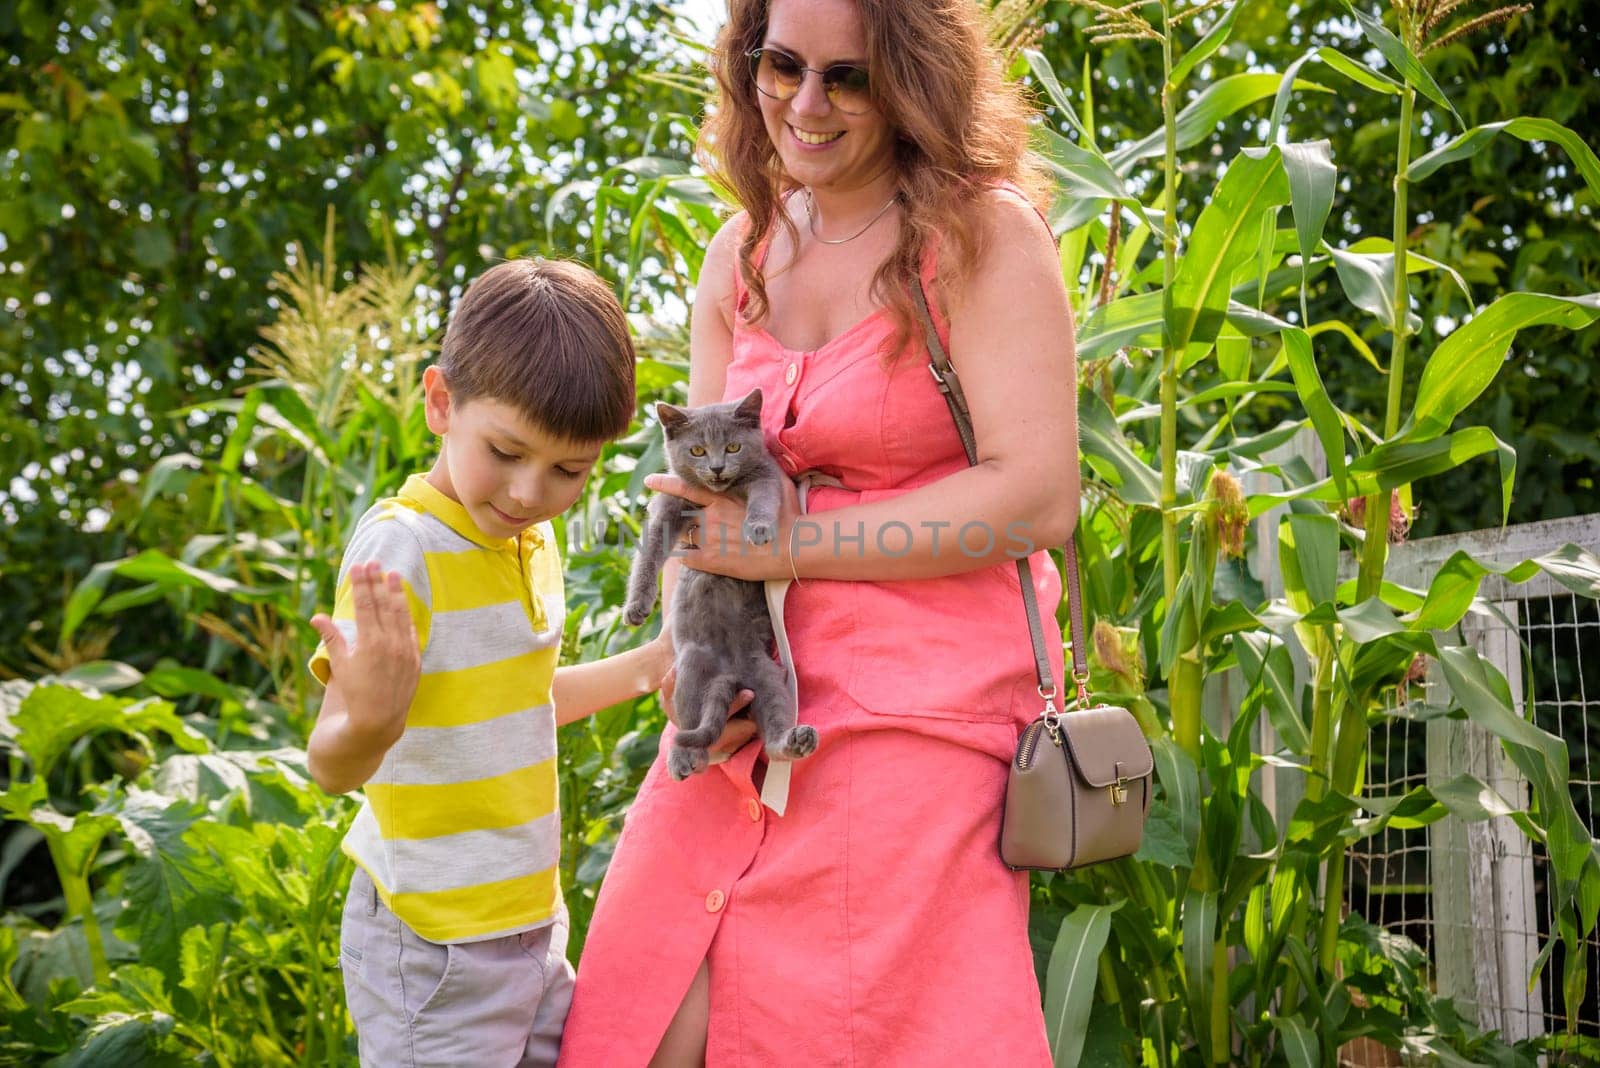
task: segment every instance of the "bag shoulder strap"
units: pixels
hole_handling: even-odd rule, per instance
[[[933,322],[922,281],[918,277],[912,288],[912,297],[924,330],[930,359],[929,367],[950,411],[970,466],[978,463],[975,438],[965,397],[958,378]],[[1064,544],[1065,566],[1071,633],[1071,658],[1068,667],[1077,685],[1080,707],[1087,706],[1086,682],[1088,675],[1079,572],[1074,538],[1069,536]],[[1051,672],[1039,618],[1039,610],[1028,556],[1016,559],[1032,647],[1040,696],[1048,701],[1058,693]]]

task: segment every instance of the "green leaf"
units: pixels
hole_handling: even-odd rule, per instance
[[[1573,592],[1591,599],[1600,600],[1600,557],[1588,549],[1569,543],[1559,549],[1534,559],[1534,563],[1557,582]]]
[[[1397,95],[1401,92],[1401,85],[1330,47],[1315,47],[1307,51],[1288,65],[1281,76],[1270,117],[1266,141],[1270,143],[1278,141],[1282,132],[1292,90],[1301,85],[1296,76],[1306,63],[1317,59],[1340,73],[1375,91]]]
[[[1394,255],[1390,253],[1358,253],[1340,248],[1330,248],[1329,253],[1333,260],[1341,285],[1351,302],[1373,315],[1385,326],[1391,330],[1395,329],[1394,304]],[[1406,312],[1406,332],[1415,335],[1421,328],[1421,319],[1408,308]]]
[[[1182,836],[1184,854],[1193,857],[1199,841],[1201,804],[1198,769],[1192,758],[1170,738],[1157,738],[1150,742],[1158,782],[1162,788],[1167,806],[1176,817]]]
[[[209,927],[195,926],[183,931],[180,943],[181,986],[186,990],[202,1005],[210,1004],[216,996],[216,989],[227,954],[230,928],[226,924],[218,923]]]
[[[1174,279],[1172,309],[1166,325],[1168,344],[1182,351],[1193,341],[1209,343],[1220,333],[1235,270],[1255,256],[1264,212],[1289,201],[1289,186],[1277,147],[1262,151],[1246,149],[1229,167],[1198,219]]]
[[[1290,189],[1290,201],[1296,228],[1297,246],[1303,261],[1309,261],[1319,246],[1332,207],[1337,179],[1337,170],[1331,159],[1331,142],[1324,140],[1279,145]]]
[[[1312,1032],[1301,1022],[1294,1018],[1271,1015],[1269,1019],[1278,1033],[1280,1045],[1290,1068],[1320,1068],[1320,1047]]]
[[[1470,648],[1447,646],[1436,650],[1453,701],[1467,712],[1468,717],[1506,742],[1508,754],[1531,783],[1547,832],[1547,848],[1557,875],[1564,880],[1576,880],[1584,866],[1591,861],[1593,838],[1575,808],[1567,788],[1569,760],[1566,742],[1525,720],[1514,708],[1510,690],[1503,676]]]
[[[1348,638],[1360,644],[1376,642],[1385,637],[1403,632],[1407,629],[1396,617],[1393,611],[1378,598],[1370,598],[1354,606],[1340,609],[1335,613]]]
[[[1343,336],[1371,367],[1381,375],[1387,372],[1363,337],[1341,320],[1326,320],[1308,327],[1306,332],[1313,338],[1330,331],[1335,332]]]
[[[1502,296],[1441,342],[1423,370],[1412,415],[1411,441],[1425,441],[1448,431],[1455,418],[1487,388],[1502,366],[1514,335],[1526,326],[1555,325],[1574,331],[1588,326],[1600,317],[1600,292],[1571,298],[1530,292],[1512,292]]]
[[[1242,110],[1275,93],[1279,86],[1279,76],[1274,73],[1241,73],[1228,76],[1214,82],[1176,115],[1177,150],[1182,151],[1195,146],[1211,136],[1217,125]],[[1119,174],[1127,174],[1137,161],[1164,153],[1166,129],[1158,127],[1143,138],[1110,154],[1108,160]],[[1311,82],[1295,81],[1294,87],[1302,90],[1327,91],[1324,87]]]
[[[1386,28],[1381,20],[1356,7],[1350,0],[1345,0],[1345,4],[1360,25],[1364,35],[1383,55],[1388,62],[1411,86],[1448,111],[1458,125],[1464,125],[1462,119],[1437,83],[1403,42]]]
[[[1516,452],[1485,427],[1471,427],[1446,436],[1417,443],[1405,438],[1379,446],[1350,465],[1349,471],[1356,476],[1375,475],[1377,492],[1387,491],[1460,466],[1469,459],[1494,451],[1498,457],[1501,475],[1503,521],[1508,514],[1516,464]],[[1369,492],[1366,480],[1358,478],[1358,491]]]
[[[123,887],[130,903],[118,923],[118,934],[138,943],[141,960],[175,979],[181,972],[181,938],[187,928],[233,919],[234,892],[220,864],[185,840],[189,828],[207,816],[205,807],[135,788],[130,790],[116,815],[138,859],[128,871]]]
[[[1178,89],[1196,67],[1220,49],[1226,42],[1232,31],[1239,12],[1246,6],[1243,0],[1236,0],[1223,16],[1217,20],[1203,38],[1192,47],[1173,68],[1167,84],[1172,89]]]
[[[1311,338],[1305,331],[1292,328],[1283,332],[1284,349],[1298,394],[1316,432],[1328,463],[1330,474],[1341,493],[1348,493],[1345,454],[1344,422],[1329,396],[1317,366]]]
[[[144,480],[144,488],[141,498],[141,508],[147,509],[156,497],[168,493],[181,493],[203,466],[203,462],[190,453],[174,453],[162,457],[152,465]]]
[[[1249,381],[1252,346],[1248,337],[1225,330],[1217,337],[1216,346],[1218,368],[1226,382],[1216,389],[1241,388],[1241,393],[1220,394],[1210,399],[1223,399],[1250,391],[1267,392],[1275,388],[1285,388],[1283,383],[1254,383]]]
[[[1600,600],[1600,556],[1576,545],[1568,544],[1543,556],[1507,566],[1481,563],[1464,550],[1454,553],[1440,567],[1427,587],[1427,594],[1408,625],[1415,630],[1447,630],[1460,622],[1472,603],[1485,576],[1497,574],[1513,582],[1524,582],[1542,571],[1568,590],[1591,600]]]
[[[1510,804],[1492,787],[1480,779],[1465,774],[1461,774],[1444,783],[1435,785],[1430,788],[1431,795],[1454,816],[1469,821],[1479,821],[1491,818],[1511,816],[1517,810]]]
[[[172,1016],[133,1015],[111,1012],[100,1016],[91,1023],[81,1042],[67,1055],[51,1062],[53,1068],[106,1068],[109,1064],[122,1068],[166,1068],[173,1063],[171,1059],[157,1055],[157,1047],[161,1039],[172,1031],[175,1021]]]
[[[1334,48],[1324,46],[1314,50],[1317,58],[1332,69],[1365,87],[1381,94],[1399,96],[1403,90],[1401,84],[1361,62],[1350,57]]]
[[[99,813],[81,811],[69,817],[51,808],[46,787],[41,778],[10,785],[0,797],[0,810],[8,819],[27,824],[42,834],[48,844],[52,860],[63,875],[86,876],[102,841],[118,825],[113,817]]]
[[[48,778],[58,761],[79,739],[87,735],[114,732],[142,740],[148,752],[154,752],[149,738],[156,732],[166,735],[185,752],[200,752],[209,747],[206,739],[180,720],[169,702],[152,698],[132,704],[124,698],[92,696],[70,685],[40,684],[26,695],[11,720],[17,730],[16,745],[31,761],[38,779]]]
[[[1083,147],[1046,128],[1037,131],[1041,144],[1041,156],[1056,178],[1061,193],[1070,199],[1112,201],[1128,206],[1159,237],[1161,232],[1146,215],[1142,202],[1125,188],[1122,180],[1100,153]]]
[[[1269,913],[1271,929],[1275,932],[1280,932],[1286,929],[1292,911],[1299,897],[1299,884],[1301,880],[1296,870],[1289,866],[1281,866],[1273,873],[1269,902]]]
[[[1111,930],[1111,916],[1124,903],[1120,901],[1110,905],[1080,905],[1062,921],[1047,969],[1044,996],[1046,1029],[1054,1064],[1059,1068],[1070,1068],[1078,1063],[1098,977],[1098,960]]]
[[[1120,1005],[1097,1001],[1092,1007],[1086,1030],[1086,1036],[1082,1053],[1077,1063],[1078,1068],[1126,1068],[1130,1062],[1129,1049],[1136,1048],[1140,1037],[1132,1032],[1124,1022]]]
[[[1211,604],[1205,613],[1204,628],[1199,642],[1203,645],[1208,645],[1234,633],[1262,628],[1264,624],[1260,618],[1239,601],[1230,601],[1220,604]]]
[[[1454,627],[1467,612],[1488,570],[1474,561],[1465,551],[1457,551],[1442,565],[1432,578],[1423,604],[1410,624],[1413,629],[1425,631],[1442,630]]]
[[[1600,197],[1600,158],[1584,139],[1567,127],[1546,118],[1520,116],[1509,120],[1473,127],[1446,144],[1414,160],[1407,169],[1406,176],[1411,182],[1419,182],[1443,166],[1475,155],[1503,132],[1527,142],[1554,142],[1565,149],[1590,190],[1596,197]]]
[[[1161,348],[1164,338],[1162,327],[1163,320],[1162,295],[1159,290],[1118,297],[1109,304],[1097,307],[1081,322],[1075,350],[1080,360],[1107,356],[1124,347]],[[1229,299],[1223,314],[1228,325],[1247,337],[1254,337],[1274,334],[1292,325],[1287,322],[1237,300]],[[1208,342],[1192,346],[1185,358],[1191,364],[1204,357],[1211,347]]]
[[[96,563],[73,589],[64,608],[60,636],[63,642],[70,638],[100,602],[114,572],[116,561]]]
[[[1083,144],[1093,144],[1093,135],[1082,122],[1072,102],[1044,56],[1035,49],[1026,49],[1023,53],[1029,68],[1034,77],[1045,90],[1047,95],[1061,116],[1077,132]]]
[[[1303,754],[1309,753],[1311,745],[1308,731],[1300,715],[1295,699],[1293,661],[1284,642],[1268,631],[1247,631],[1234,635],[1233,646],[1240,668],[1253,696],[1258,687],[1265,703],[1269,718],[1280,741],[1293,753]]]
[[[1197,1007],[1191,1018],[1195,1026],[1197,1039],[1204,1049],[1209,1033],[1209,1007],[1211,999],[1211,967],[1216,937],[1218,897],[1216,891],[1189,889],[1182,903],[1182,956],[1190,1004]],[[1207,1026],[1200,1026],[1203,1019]]]
[[[1135,860],[1165,868],[1192,868],[1194,864],[1194,845],[1185,839],[1183,824],[1168,802],[1161,798],[1151,803],[1145,822],[1140,847],[1135,856]]]
[[[1329,515],[1293,513],[1285,517],[1279,529],[1281,562],[1285,587],[1292,607],[1303,616],[1321,605],[1333,603],[1336,594],[1339,550],[1339,531],[1337,519]]]
[[[226,870],[228,880],[235,889],[235,897],[243,902],[280,900],[286,897],[284,884],[277,876],[270,860],[272,843],[281,829],[259,822],[251,829],[205,820],[194,824],[184,837],[206,851],[212,859]]]
[[[1156,472],[1134,455],[1126,443],[1122,431],[1101,399],[1092,391],[1084,391],[1079,399],[1079,417],[1080,443],[1084,461],[1116,488],[1122,499],[1131,504],[1158,508],[1160,499],[1160,479]]]
[[[143,681],[144,675],[130,665],[119,661],[98,660],[79,664],[58,676],[62,682],[91,688],[103,692],[113,692],[129,688]]]

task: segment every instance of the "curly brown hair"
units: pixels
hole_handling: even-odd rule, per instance
[[[940,238],[939,292],[929,295],[945,309],[983,250],[978,214],[970,202],[998,182],[1012,182],[1041,210],[1048,204],[1050,184],[1039,160],[1028,148],[1031,103],[1021,87],[1004,79],[998,54],[987,44],[980,7],[972,0],[855,0],[866,34],[866,56],[875,103],[896,133],[896,176],[903,207],[896,248],[873,277],[874,300],[890,308],[897,327],[889,355],[900,354],[909,338],[920,335],[910,292],[929,242]],[[778,224],[798,241],[797,227],[782,209],[783,196],[799,186],[785,171],[765,128],[745,53],[764,45],[771,0],[729,0],[729,20],[718,36],[709,59],[719,90],[712,113],[702,127],[697,153],[709,173],[732,191],[751,218],[739,248],[739,268],[751,294],[744,321],[760,322],[769,312],[764,280],[753,259],[763,238]]]

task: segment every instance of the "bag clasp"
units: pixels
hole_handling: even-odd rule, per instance
[[[1126,802],[1127,798],[1126,784],[1132,780],[1122,775],[1121,770],[1123,765],[1121,761],[1115,762],[1116,780],[1109,787],[1111,799],[1114,806],[1121,806]]]
[[[1052,743],[1058,748],[1063,745],[1063,739],[1059,723],[1060,714],[1055,705],[1055,691],[1053,687],[1047,689],[1041,686],[1038,691],[1044,702],[1044,707],[1041,714],[1047,732]]]

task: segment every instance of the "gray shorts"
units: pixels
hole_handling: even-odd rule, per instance
[[[380,901],[370,876],[357,866],[345,905],[341,933],[341,964],[349,1010],[357,1031],[362,1068],[438,1068],[554,1065],[573,992],[574,973],[565,956],[569,927],[564,907],[552,923],[533,930],[483,941],[443,945],[423,940]]]

